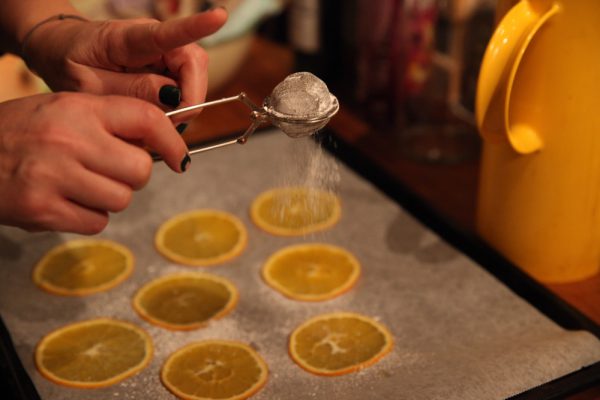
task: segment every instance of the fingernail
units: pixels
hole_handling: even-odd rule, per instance
[[[179,133],[179,134],[183,134],[186,129],[188,126],[188,124],[186,123],[182,123],[178,125],[177,124],[176,129]]]
[[[166,85],[160,88],[159,95],[159,99],[161,103],[169,106],[176,107],[180,104],[181,100],[181,92],[179,88],[175,86],[170,85]]]
[[[184,172],[186,171],[189,166],[191,162],[191,160],[190,156],[186,154],[186,155],[182,161],[181,164],[181,171]]]

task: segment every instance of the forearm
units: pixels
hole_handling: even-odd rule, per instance
[[[36,24],[51,16],[62,13],[67,14],[79,14],[68,0],[0,0],[0,51],[11,52],[21,56],[21,45],[24,37]]]

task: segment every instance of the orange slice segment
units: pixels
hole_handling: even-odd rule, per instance
[[[153,352],[152,341],[148,334],[140,328],[130,323],[111,319],[95,319],[72,324],[56,330],[45,336],[39,343],[36,349],[35,358],[36,365],[41,374],[48,379],[56,383],[67,386],[81,388],[96,388],[110,386],[140,371],[149,363]]]
[[[156,325],[173,330],[190,330],[200,328],[210,320],[222,317],[230,312],[236,305],[239,297],[238,292],[233,284],[224,278],[204,273],[196,272],[168,275],[150,282],[140,289],[136,294],[133,300],[134,309],[146,320]]]
[[[33,280],[36,285],[50,293],[69,296],[83,296],[107,290],[114,287],[125,280],[133,272],[133,255],[127,248],[115,242],[106,240],[83,239],[66,242],[50,250],[36,265],[33,272]]]
[[[159,252],[167,258],[177,263],[194,266],[207,266],[225,262],[241,254],[247,244],[247,232],[242,222],[236,217],[226,212],[206,209],[188,212],[177,215],[166,222],[160,227],[155,236],[155,245]]]
[[[362,369],[375,363],[391,350],[393,346],[393,339],[387,328],[368,317],[353,313],[332,313],[315,317],[303,323],[292,333],[289,343],[289,352],[293,360],[304,369],[314,374],[330,376],[341,375]]]
[[[330,299],[340,295],[351,289],[357,281],[360,274],[360,264],[354,256],[344,249],[333,245],[313,243],[290,246],[276,252],[267,260],[262,270],[262,275],[267,284],[291,299],[307,301],[321,301]]]
[[[248,398],[260,390],[266,382],[268,374],[268,367],[261,357],[251,348],[245,344],[231,341],[209,340],[190,344],[177,351],[169,357],[163,366],[161,373],[162,382],[170,391],[181,399],[196,400],[208,400],[212,399],[229,400],[239,400]]]
[[[270,190],[261,194],[253,201],[250,211],[251,218],[258,227],[271,234],[285,236],[297,236],[327,229],[336,224],[341,217],[341,207],[338,197],[333,193],[315,188],[303,187],[284,187]]]

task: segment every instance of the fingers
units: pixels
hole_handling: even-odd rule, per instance
[[[174,171],[184,171],[189,161],[187,147],[169,120],[159,108],[143,100],[120,96],[95,96],[83,94],[59,93],[29,97],[0,104],[0,114],[4,128],[0,134],[0,223],[7,223],[33,230],[46,229],[90,234],[100,232],[108,223],[108,213],[123,210],[130,202],[133,190],[140,188],[148,181],[152,167],[151,159],[145,150],[130,143],[139,143],[158,151]]]
[[[163,87],[168,86],[177,87],[178,83],[174,80],[166,76],[150,73],[123,73],[100,69],[95,69],[94,73],[99,79],[93,81],[97,83],[96,87],[89,86],[85,88],[87,92],[100,94],[107,93],[132,97],[145,100],[158,106],[165,111],[173,109],[176,105],[165,104],[161,101],[160,92]]]
[[[158,108],[146,102],[136,99],[117,96],[107,96],[102,98],[103,102],[100,112],[105,129],[117,136],[127,140],[139,140],[151,149],[160,154],[170,168],[177,172],[184,172],[189,162],[188,150],[184,141],[174,128],[170,119]]]
[[[205,51],[197,45],[194,44],[178,48],[169,52],[164,55],[164,61],[169,71],[175,74],[182,94],[180,107],[190,106],[204,101],[206,95],[208,82],[207,77],[208,57]]]
[[[0,200],[0,211],[8,211],[11,215],[5,215],[3,220],[32,231],[49,230],[66,231],[85,234],[93,234],[102,231],[108,223],[108,209],[121,209],[129,202],[131,190],[124,185],[104,179],[82,167],[80,163],[66,156],[58,157],[43,152],[32,159],[23,160],[11,180],[11,190],[6,197]]]
[[[88,209],[70,201],[60,198],[56,199],[48,198],[47,201],[52,203],[53,207],[52,217],[42,221],[28,219],[23,221],[19,221],[13,224],[31,232],[50,231],[69,232],[86,235],[91,235],[99,233],[105,229],[109,221],[109,216],[107,212],[96,210]]]
[[[65,218],[61,218],[55,225],[53,230],[64,231],[87,235],[91,235],[99,233],[105,229],[109,221],[109,216],[107,212],[103,211],[86,208],[72,202],[63,202],[61,214],[65,216]]]
[[[52,203],[53,208],[47,219],[40,221],[31,221],[19,225],[32,232],[49,230],[52,231],[69,232],[86,235],[91,235],[99,233],[105,229],[109,221],[109,212],[87,208],[76,203],[62,198],[49,198],[46,200]]]
[[[65,170],[65,179],[60,189],[61,195],[67,199],[90,210],[98,210],[112,212],[119,212],[128,207],[132,198],[133,191],[131,187],[102,175],[91,171],[81,166],[73,166]]]
[[[197,14],[187,17],[160,22],[133,24],[126,26],[123,39],[120,32],[112,38],[115,51],[112,58],[115,63],[125,66],[140,67],[157,61],[157,56],[174,49],[194,42],[217,31],[225,22],[227,18],[226,10],[218,8],[211,11]]]
[[[96,142],[92,144],[87,148],[81,148],[80,153],[80,161],[87,169],[118,182],[134,190],[138,190],[144,187],[150,178],[152,167],[152,159],[148,152],[137,146],[110,135],[101,135]],[[106,205],[106,209],[110,211],[119,211],[117,206]],[[105,157],[108,153],[112,157]],[[119,188],[114,189],[119,192]]]
[[[97,41],[99,48],[90,53],[99,55],[90,63],[88,59],[90,50],[81,50],[70,66],[80,82],[80,90],[98,94],[116,94],[135,97],[151,102],[164,110],[195,104],[204,101],[206,93],[208,56],[196,43],[199,39],[215,32],[224,24],[227,18],[227,12],[221,8],[216,9],[187,17],[160,22],[143,19],[105,22],[97,25]],[[175,86],[181,91],[181,98],[166,102],[159,96],[161,89],[167,86]],[[181,122],[183,117],[175,117],[174,123]]]
[[[133,193],[133,188],[124,183],[89,169],[76,159],[68,157],[56,158],[45,154],[34,162],[28,162],[29,166],[25,169],[21,168],[22,178],[14,189],[20,189],[20,198],[21,218],[29,221],[22,226],[30,230],[51,230],[66,231],[84,234],[94,234],[103,230],[108,222],[109,212],[120,212],[130,205]],[[100,153],[103,157],[113,161],[114,164],[115,159],[106,156],[107,153]]]
[[[125,73],[96,68],[92,70],[82,71],[83,76],[88,77],[84,91],[97,94],[108,93],[134,97],[151,102],[165,111],[170,110],[178,106],[184,107],[202,102],[205,98],[207,87],[207,77],[206,72],[208,61],[208,57],[203,49],[193,44],[178,48],[169,52],[164,55],[164,68],[168,68],[174,78],[150,72]],[[182,98],[170,101],[165,100],[161,95],[161,91],[165,86],[177,87],[180,91]]]

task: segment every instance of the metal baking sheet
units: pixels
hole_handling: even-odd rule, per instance
[[[38,290],[31,281],[31,270],[36,261],[52,247],[78,235],[53,233],[28,233],[10,227],[0,227],[0,312],[15,343],[17,353],[43,399],[174,399],[159,381],[159,369],[168,355],[189,342],[212,338],[238,340],[254,345],[271,368],[268,383],[254,399],[381,399],[400,398],[423,399],[499,399],[509,397],[600,361],[600,340],[585,331],[566,331],[532,307],[459,251],[454,249],[366,181],[325,154],[329,176],[340,177],[326,183],[336,186],[344,208],[341,221],[329,231],[298,238],[274,237],[254,227],[246,211],[254,198],[262,191],[276,186],[299,183],[316,171],[305,156],[313,142],[308,139],[293,140],[276,130],[253,137],[245,146],[233,146],[194,156],[189,172],[179,176],[158,163],[148,186],[136,194],[131,208],[112,217],[109,226],[99,237],[113,239],[129,247],[136,256],[135,272],[126,282],[107,292],[81,298],[60,297]],[[249,232],[249,245],[241,256],[225,264],[202,270],[229,278],[240,290],[240,301],[234,312],[202,329],[190,332],[173,332],[150,325],[136,315],[129,303],[134,293],[143,284],[158,276],[191,269],[165,260],[153,248],[153,235],[159,225],[174,214],[198,208],[214,208],[231,212],[243,220]],[[142,372],[112,387],[92,390],[69,389],[47,381],[36,370],[32,358],[35,345],[49,331],[70,323],[103,315],[135,322],[151,333],[156,351],[152,363]],[[390,328],[396,341],[392,352],[376,364],[357,373],[333,378],[314,376],[293,364],[286,351],[288,334],[305,319],[329,311],[353,311],[372,316]],[[347,248],[361,261],[362,275],[357,286],[347,294],[325,303],[292,302],[263,284],[259,272],[265,258],[282,247],[301,242],[327,242]]]

